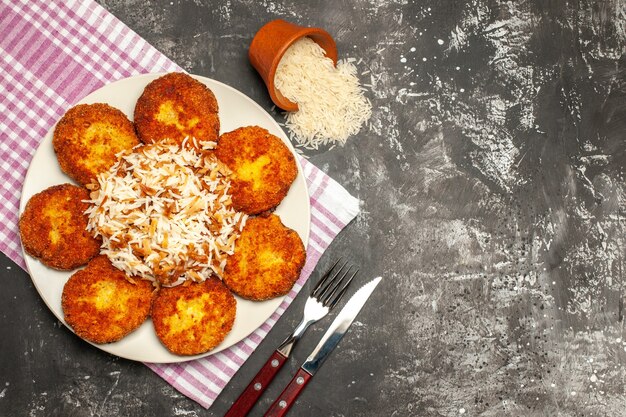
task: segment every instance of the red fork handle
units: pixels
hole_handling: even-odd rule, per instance
[[[261,395],[287,360],[287,358],[277,351],[274,352],[234,403],[224,417],[241,417],[246,416]]]
[[[312,377],[313,376],[303,369],[299,368],[298,372],[265,414],[264,417],[275,417],[284,416],[293,404],[300,393]]]

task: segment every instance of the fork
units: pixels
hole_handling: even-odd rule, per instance
[[[348,264],[347,260],[338,270],[334,271],[341,260],[337,260],[329,270],[323,276],[315,287],[306,301],[302,319],[291,334],[278,347],[233,404],[224,417],[243,417],[247,414],[284,364],[291,353],[294,346],[309,326],[327,315],[339,301],[345,293],[349,284],[357,274],[358,268],[350,276],[352,265],[345,269]]]

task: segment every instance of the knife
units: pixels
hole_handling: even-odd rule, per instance
[[[273,417],[284,416],[295,401],[297,397],[312,377],[317,371],[342,338],[347,331],[354,319],[360,311],[382,278],[377,277],[360,288],[351,298],[346,304],[325,333],[321,340],[290,382],[280,395],[265,414],[264,417]]]

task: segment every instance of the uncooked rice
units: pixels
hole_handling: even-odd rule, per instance
[[[306,36],[290,46],[281,59],[277,68],[274,81],[277,89],[288,99],[298,104],[298,112],[286,112],[286,126],[299,145],[308,149],[317,149],[323,145],[345,144],[348,137],[357,133],[372,114],[371,102],[364,96],[364,91],[359,84],[356,67],[353,63],[354,59],[340,60],[335,68],[331,59],[327,58],[323,49],[315,42]]]

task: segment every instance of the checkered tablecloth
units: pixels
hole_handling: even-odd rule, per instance
[[[0,40],[2,77],[0,83],[0,169],[1,195],[4,203],[0,210],[0,250],[19,265],[25,267],[20,245],[17,225],[20,194],[27,169],[34,153],[42,139],[69,107],[87,94],[109,82],[139,74],[182,70],[102,7],[91,1],[0,0]],[[334,238],[358,213],[358,201],[342,187],[313,165],[300,158],[309,190],[312,216],[310,238],[307,249],[307,260],[301,277],[280,307],[262,326],[235,346],[202,359],[176,364],[145,364],[179,391],[208,408],[235,373],[254,351],[294,298],[311,273],[322,254]]]

